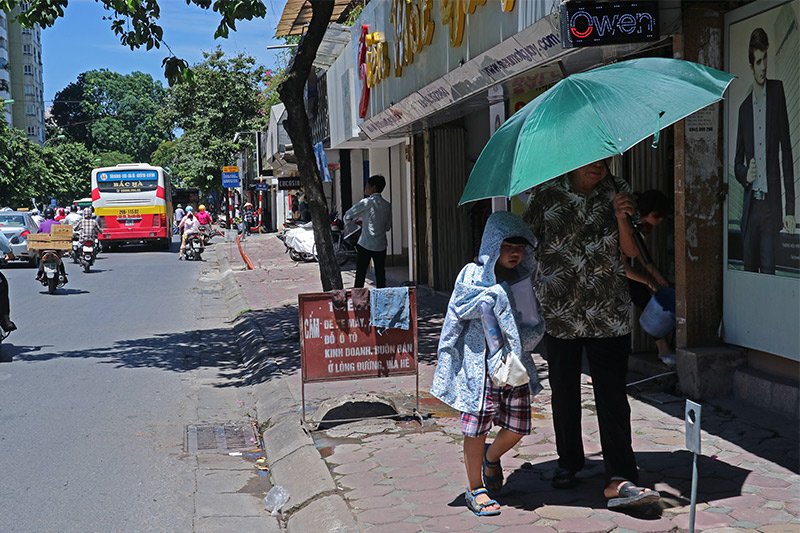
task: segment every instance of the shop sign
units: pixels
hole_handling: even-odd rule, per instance
[[[630,2],[573,2],[562,3],[561,12],[561,34],[564,48],[610,45],[655,41],[659,39],[658,16],[658,1]]]
[[[434,35],[435,25],[432,19],[433,0],[392,0],[390,19],[395,31],[394,49],[395,77],[401,77],[404,67],[413,63],[415,56],[431,43]],[[444,0],[445,4],[449,0]]]
[[[379,333],[376,328],[370,325],[370,309],[355,310],[349,289],[347,293],[345,305],[341,310],[334,307],[332,293],[299,294],[299,301],[302,377],[303,383],[359,379],[403,375],[413,375],[417,373],[417,354],[416,303],[415,291],[412,287],[409,291],[410,301],[410,330],[392,328]]]
[[[361,97],[359,103],[358,113],[360,118],[365,118],[369,104],[370,92],[370,88],[367,81],[368,75],[368,67],[366,61],[367,46],[366,43],[366,37],[369,31],[368,25],[362,25],[359,39],[357,57],[358,62],[357,67],[358,76],[361,81]]]
[[[366,79],[368,88],[372,88],[383,80],[389,77],[390,71],[390,64],[389,49],[384,36],[381,32],[368,33],[365,37],[366,45]]]
[[[440,4],[441,8],[441,14],[443,23],[448,27],[449,40],[451,47],[458,47],[462,44],[466,18],[466,15],[474,14],[478,6],[484,6],[487,0],[442,0]],[[515,4],[515,0],[501,0],[500,7],[503,12],[511,12]]]
[[[297,190],[301,188],[301,181],[299,177],[279,177],[278,180],[278,190]]]

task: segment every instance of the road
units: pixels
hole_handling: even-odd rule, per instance
[[[85,275],[76,264],[67,263],[69,284],[52,296],[34,280],[35,270],[19,265],[3,269],[10,283],[12,318],[19,328],[0,347],[0,531],[192,531],[195,509],[196,459],[185,451],[186,426],[219,411],[203,411],[203,401],[213,401],[231,411],[230,402],[236,403],[228,389],[213,387],[227,358],[233,357],[230,328],[221,325],[225,314],[209,286],[197,282],[210,263],[177,261],[177,244],[167,253],[138,248],[100,255],[91,273]]]

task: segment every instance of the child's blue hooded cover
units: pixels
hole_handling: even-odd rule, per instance
[[[455,283],[444,322],[438,349],[438,360],[431,389],[434,396],[459,411],[477,414],[482,408],[484,387],[487,377],[486,343],[481,319],[480,304],[487,301],[492,307],[505,337],[505,346],[488,361],[488,367],[493,369],[504,351],[512,351],[518,355],[528,371],[530,393],[535,394],[542,390],[531,355],[532,351],[544,335],[544,322],[540,321],[535,327],[518,326],[519,322],[515,319],[507,285],[498,283],[495,276],[495,267],[503,240],[521,236],[534,245],[535,239],[529,227],[520,217],[508,212],[496,212],[489,217],[483,235],[477,261],[466,265],[461,271]],[[523,260],[516,268],[520,278],[529,278],[537,271],[532,249],[528,248]]]

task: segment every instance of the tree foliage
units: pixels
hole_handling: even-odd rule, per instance
[[[265,125],[265,103],[263,92],[264,69],[251,57],[241,54],[228,58],[219,48],[212,52],[204,53],[204,60],[192,66],[193,82],[171,86],[162,113],[162,118],[169,127],[183,129],[183,134],[175,141],[171,155],[173,172],[182,177],[186,185],[199,187],[207,191],[221,188],[221,165],[234,164],[240,143],[232,141],[237,132],[255,131]],[[252,136],[243,135],[242,142],[247,142]]]
[[[9,128],[4,121],[0,121],[0,206],[20,207],[30,206],[32,199],[38,203],[47,202],[51,198],[55,198],[63,204],[88,195],[90,191],[90,177],[94,162],[95,156],[79,143],[63,143],[43,147],[28,140],[26,134],[21,130]]]
[[[171,130],[163,125],[157,117],[166,97],[166,89],[149,75],[139,72],[124,74],[102,69],[85,72],[56,95],[52,111],[53,120],[63,133],[73,140],[84,144],[88,149],[96,152],[117,151],[131,155],[136,161],[147,162],[151,154],[161,142],[172,138]]]

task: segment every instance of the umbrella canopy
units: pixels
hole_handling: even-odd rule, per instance
[[[623,153],[639,142],[693,113],[720,100],[734,76],[725,72],[687,61],[663,58],[642,58],[616,63],[567,77],[529,103],[501,126],[487,143],[473,168],[459,204],[491,197],[511,197],[541,183],[592,162]]]

